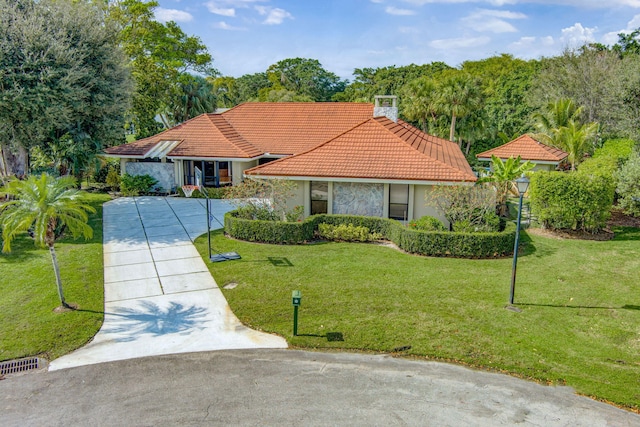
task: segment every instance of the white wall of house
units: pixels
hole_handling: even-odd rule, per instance
[[[239,161],[235,161],[231,162],[232,174],[232,185],[238,185],[243,181],[244,177],[244,171],[258,165],[257,159],[252,161],[247,161],[243,162]]]
[[[328,182],[328,190],[327,213],[341,213],[362,214],[370,208],[374,208],[375,212],[368,212],[372,216],[389,217],[390,205],[395,201],[390,199],[390,184],[364,184],[358,183]],[[406,220],[409,221],[427,215],[436,217],[448,226],[448,221],[432,206],[426,206],[425,195],[432,191],[433,185],[418,185],[408,184],[408,198]],[[298,184],[294,190],[294,194],[287,202],[287,208],[292,209],[296,206],[304,206],[304,217],[311,216],[311,181],[294,181]],[[352,204],[344,201],[350,197],[354,198]],[[357,193],[362,190],[362,194]],[[377,207],[372,205],[377,203]]]
[[[437,211],[432,205],[428,205],[425,197],[433,191],[433,186],[429,185],[414,185],[414,194],[413,198],[414,204],[412,212],[413,212],[413,219],[418,219],[424,216],[432,216],[440,219],[447,227],[449,224],[444,215]]]

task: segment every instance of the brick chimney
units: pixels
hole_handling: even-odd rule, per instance
[[[375,95],[375,101],[373,117],[379,117],[384,116],[397,123],[398,117],[397,96],[391,95]]]

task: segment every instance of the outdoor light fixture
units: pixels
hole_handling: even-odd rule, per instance
[[[521,221],[522,206],[523,202],[523,197],[527,190],[530,183],[530,180],[523,174],[521,177],[515,180],[519,195],[519,204],[517,220],[517,227],[514,248],[514,256],[513,260],[511,284],[509,305],[508,308],[514,311],[521,311],[513,307],[516,275],[519,240]]]

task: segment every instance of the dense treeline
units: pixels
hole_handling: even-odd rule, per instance
[[[458,142],[473,165],[476,153],[489,149],[524,133],[537,133],[553,145],[576,145],[574,166],[610,138],[640,139],[638,124],[640,117],[640,31],[620,35],[615,46],[589,45],[548,58],[524,60],[504,54],[452,67],[442,62],[355,69],[352,82],[340,78],[313,58],[289,58],[273,64],[263,72],[234,77],[220,75],[206,46],[196,37],[185,34],[175,22],[160,23],[153,18],[157,1],[119,0],[110,2],[38,0],[13,1],[0,0],[0,29],[2,33],[0,119],[0,174],[26,174],[26,153],[30,155],[32,167],[53,167],[61,174],[87,172],[102,148],[131,139],[144,138],[202,113],[251,101],[290,102],[372,102],[375,95],[398,95],[401,117],[430,133]],[[25,33],[27,27],[32,34],[42,34],[38,39]]]

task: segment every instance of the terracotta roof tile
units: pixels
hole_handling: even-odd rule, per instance
[[[556,148],[544,144],[534,139],[530,136],[525,134],[503,145],[476,155],[477,158],[486,158],[490,159],[493,154],[502,159],[507,159],[511,157],[515,158],[519,155],[522,160],[556,162],[560,162],[568,156],[568,153]]]
[[[263,176],[294,176],[311,177],[409,180],[418,181],[475,181],[476,178],[457,145],[449,141],[425,134],[402,121],[396,123],[386,118],[373,118],[306,152],[282,159],[248,170],[245,174]]]
[[[251,142],[266,153],[282,155],[288,155],[305,151],[349,129],[373,116],[373,105],[362,103],[244,103],[221,114],[235,130],[247,140]]]
[[[154,146],[163,141],[183,141],[172,150],[167,156],[172,157],[221,158],[251,158],[263,155],[262,151],[241,137],[225,120],[220,114],[203,114],[162,132],[157,135],[128,144],[109,148],[105,152],[112,155],[143,156],[151,150]]]

